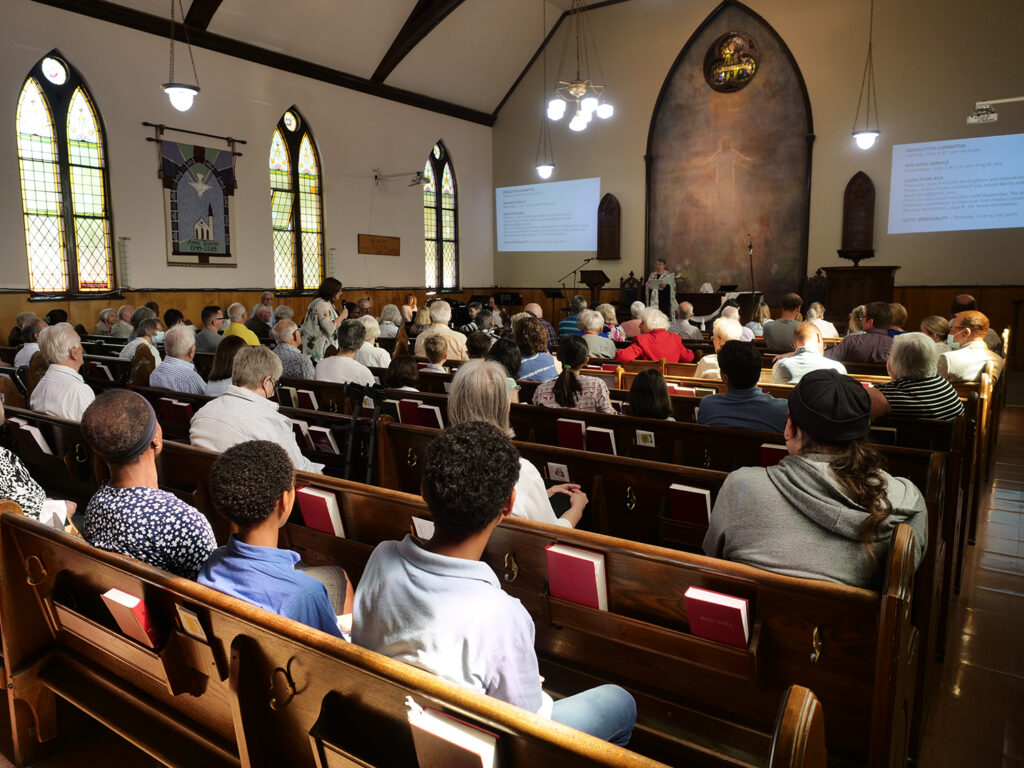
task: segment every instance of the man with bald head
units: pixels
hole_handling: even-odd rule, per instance
[[[975,311],[978,309],[976,301],[973,296],[966,294],[960,294],[954,298],[951,309],[951,317],[955,317],[959,312],[968,311]],[[1001,356],[1003,349],[1003,344],[1001,335],[994,329],[990,326],[985,335],[984,340],[988,347],[994,352]]]
[[[156,458],[162,451],[162,431],[151,406],[142,396],[129,390],[114,388],[103,393],[87,408],[82,418],[82,432],[86,441],[108,466],[110,477],[97,491],[87,506],[82,531],[84,538],[98,548],[128,556],[186,578],[195,579],[201,567],[217,546],[207,517],[171,493],[159,489]]]
[[[801,324],[795,329],[793,344],[795,351],[792,355],[777,358],[772,370],[772,383],[795,384],[806,374],[813,370],[828,368],[836,370],[841,374],[846,374],[845,366],[841,362],[828,359],[824,355],[823,341],[820,330],[815,323],[808,321]]]
[[[165,336],[165,358],[150,375],[150,386],[191,394],[206,394],[206,383],[196,371],[193,361],[196,351],[196,335],[192,328],[183,324],[178,324],[169,329]]]
[[[954,317],[946,341],[953,350],[940,355],[937,367],[937,374],[951,382],[965,382],[980,381],[981,375],[989,362],[993,362],[995,378],[1000,375],[1002,368],[1002,358],[991,350],[985,342],[986,333],[990,330],[988,318],[982,313],[975,311],[961,311]]]
[[[703,335],[700,329],[690,323],[690,319],[693,315],[694,311],[693,305],[687,301],[682,301],[677,305],[676,314],[676,319],[669,327],[669,331],[678,335],[685,340],[703,341]]]
[[[531,302],[524,307],[524,311],[529,313],[539,320],[547,335],[547,345],[549,351],[557,347],[558,341],[558,337],[554,327],[551,323],[543,319],[543,310],[539,304]]]

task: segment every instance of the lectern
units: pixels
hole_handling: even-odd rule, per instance
[[[590,287],[591,293],[590,306],[593,307],[600,303],[599,296],[599,291],[601,287],[609,282],[607,275],[601,270],[582,270],[580,273],[580,281]]]
[[[895,266],[856,266],[852,267],[838,266],[823,267],[826,273],[826,319],[836,323],[841,323],[846,320],[853,307],[873,301],[892,302],[894,292],[894,273],[901,267]]]

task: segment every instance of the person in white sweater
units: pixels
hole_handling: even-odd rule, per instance
[[[472,360],[460,366],[453,380],[448,402],[448,419],[451,426],[468,421],[483,421],[492,424],[513,437],[513,432],[509,423],[510,402],[505,369],[498,362],[482,360]],[[577,526],[589,499],[577,483],[563,483],[547,488],[540,473],[532,463],[520,457],[520,476],[515,486],[516,494],[511,515],[541,522],[569,527]],[[559,518],[552,507],[551,498],[560,494],[568,495],[569,507]]]

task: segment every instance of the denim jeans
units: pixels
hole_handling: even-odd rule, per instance
[[[628,744],[637,718],[636,703],[629,693],[617,685],[603,685],[554,702],[551,719],[558,722],[623,747]]]

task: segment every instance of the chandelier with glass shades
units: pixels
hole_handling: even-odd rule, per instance
[[[561,60],[558,69],[558,81],[554,90],[556,95],[547,103],[547,117],[555,122],[565,117],[570,101],[574,106],[573,114],[568,127],[577,132],[585,130],[595,115],[601,119],[609,119],[614,113],[613,105],[604,99],[605,85],[593,82],[590,70],[590,55],[593,54],[599,79],[604,80],[585,9],[586,0],[572,0]],[[563,79],[570,46],[575,43],[575,76],[571,79]]]

